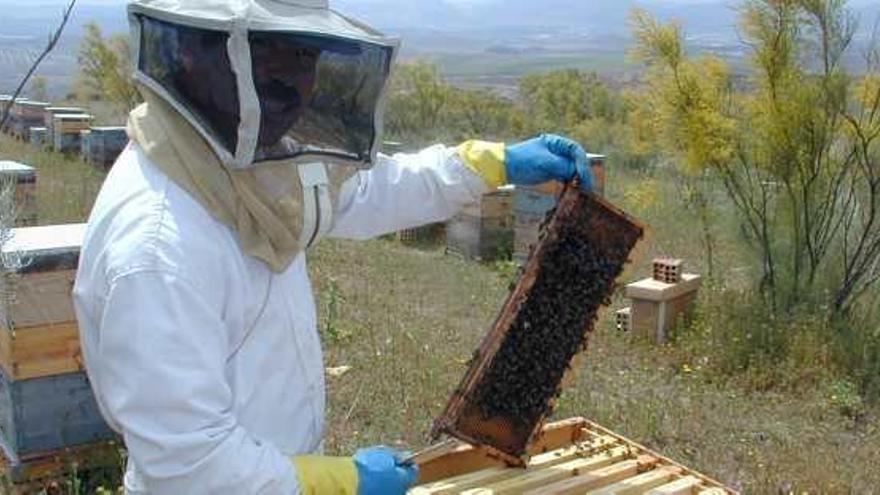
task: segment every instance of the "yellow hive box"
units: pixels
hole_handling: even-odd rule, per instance
[[[528,448],[532,457],[525,468],[512,468],[493,458],[484,449],[453,441],[420,462],[420,484],[409,491],[409,495],[563,495],[574,494],[729,495],[737,492],[706,476],[688,468],[583,418],[573,418],[544,426],[542,435]]]

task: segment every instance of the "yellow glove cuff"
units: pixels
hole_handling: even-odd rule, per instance
[[[506,183],[505,157],[505,144],[474,140],[463,142],[457,149],[459,154],[467,167],[482,177],[486,184],[492,188],[498,187]]]
[[[308,455],[304,456],[295,456],[290,459],[297,470],[302,495],[357,495],[358,485],[358,477],[355,465],[350,457],[334,457]]]

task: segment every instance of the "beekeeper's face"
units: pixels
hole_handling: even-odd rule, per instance
[[[315,80],[315,71],[320,51],[315,48],[295,43],[280,35],[263,34],[251,38],[252,61],[255,87],[260,96],[261,118],[258,142],[260,146],[274,146],[296,122],[311,101]]]

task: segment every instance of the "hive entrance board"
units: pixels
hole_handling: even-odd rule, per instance
[[[491,329],[484,339],[460,385],[435,423],[432,432],[433,437],[446,433],[473,444],[491,446],[501,458],[512,464],[521,465],[527,446],[552,408],[564,377],[574,357],[584,349],[601,305],[607,304],[615,283],[644,229],[640,224],[599,197],[568,187],[564,191],[520,277]]]

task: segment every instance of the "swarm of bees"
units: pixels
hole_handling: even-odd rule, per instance
[[[598,201],[585,195],[571,213],[555,223],[555,231],[542,233],[544,247],[542,256],[538,261],[539,269],[533,285],[520,304],[515,318],[490,364],[474,389],[471,400],[487,420],[501,417],[518,429],[528,431],[550,412],[554,399],[559,395],[562,379],[574,356],[585,349],[600,308],[610,302],[616,279],[621,273],[631,250],[643,232],[621,216],[610,215]]]

